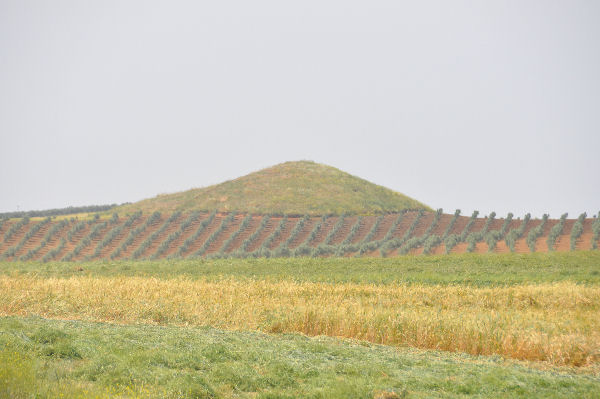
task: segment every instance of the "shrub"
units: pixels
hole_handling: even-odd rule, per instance
[[[289,245],[296,240],[298,236],[301,232],[303,230],[304,226],[309,219],[310,219],[308,215],[306,215],[301,219],[300,219],[292,231],[290,235],[284,244],[285,247],[289,247]]]
[[[481,231],[475,232],[470,232],[465,240],[468,244],[467,248],[467,252],[474,252],[477,243],[482,241],[485,238],[490,226],[496,215],[496,212],[491,212],[487,218],[485,223]]]
[[[5,232],[4,237],[4,242],[6,242],[11,239],[13,235],[23,227],[29,223],[30,219],[26,216],[14,224]]]
[[[384,242],[388,241],[392,239],[393,239],[393,235],[396,230],[402,221],[404,217],[404,212],[400,213],[388,231],[383,239]]]
[[[535,252],[535,248],[537,239],[543,234],[543,230],[549,216],[548,214],[544,214],[541,223],[530,231],[527,237],[526,241],[529,248],[531,252]]]
[[[425,244],[438,223],[444,211],[440,207],[437,211],[432,222],[423,234],[418,237],[413,237],[412,235],[424,213],[422,210],[417,217],[403,237],[401,241],[390,241],[382,251],[382,256],[386,255],[386,254],[389,249],[393,249],[393,246],[399,244],[400,247],[399,254],[406,254],[412,249],[417,248]],[[437,235],[436,238],[432,238],[430,245],[434,245],[435,242],[437,246],[442,241]],[[430,251],[433,248],[429,248]]]
[[[315,257],[324,256],[330,255],[335,253],[337,250],[337,246],[330,245],[323,243],[312,249],[311,256]]]
[[[343,241],[341,244],[342,247],[347,245],[351,243],[360,230],[361,227],[364,219],[361,215],[357,219],[357,220],[353,226],[352,227],[348,235]]]
[[[154,232],[142,242],[138,248],[133,252],[131,259],[137,259],[151,246],[154,241],[168,229],[170,225],[176,221],[180,216],[182,212],[175,212],[164,222],[158,230]]]
[[[67,235],[67,239],[69,242],[73,242],[73,239],[74,235],[81,231],[85,228],[86,223],[82,221],[81,222],[77,222],[69,231]]]
[[[64,248],[66,244],[66,239],[62,238],[61,237],[59,245],[55,248],[51,250],[41,258],[43,262],[47,262],[54,259]]]
[[[81,240],[75,248],[62,259],[64,261],[71,261],[75,257],[79,255],[84,248],[91,244],[92,240],[98,236],[103,229],[107,227],[108,223],[109,222],[105,222],[97,224],[93,227],[89,234]]]
[[[366,236],[363,238],[362,243],[367,243],[373,240],[373,239],[376,234],[379,227],[383,221],[384,220],[384,216],[382,215],[378,217],[377,218],[375,222]]]
[[[43,227],[51,221],[51,217],[48,217],[42,221],[38,223],[33,225],[26,233],[22,239],[14,246],[10,248],[3,254],[2,258],[6,258],[10,257],[15,256],[17,252],[21,250],[24,245]]]
[[[117,213],[113,213],[113,214],[110,220],[110,224],[117,224],[119,221],[119,217]]]
[[[202,257],[206,252],[209,248],[212,243],[216,241],[217,237],[225,230],[234,219],[235,215],[234,213],[230,213],[226,218],[224,218],[220,225],[207,239],[204,243],[201,248],[200,248],[190,257],[197,258]]]
[[[576,222],[575,222],[571,231],[570,242],[570,248],[571,250],[575,250],[577,241],[583,232],[583,223],[587,215],[584,211],[578,218]]]
[[[116,238],[122,233],[124,229],[126,224],[131,225],[140,215],[136,213],[128,218],[128,219],[124,225],[119,225],[110,230],[104,237],[97,245],[95,250],[91,258],[95,258],[100,256],[102,250],[107,246]],[[118,216],[116,212],[110,222],[112,224],[118,223]],[[117,215],[116,218],[114,216]]]
[[[515,252],[515,247],[516,241],[524,234],[527,225],[531,217],[530,213],[525,215],[525,216],[519,227],[510,231],[505,237],[505,241],[511,252]]]
[[[419,247],[422,243],[423,240],[419,237],[412,237],[406,241],[399,250],[398,253],[403,255],[406,254],[412,249]]]
[[[592,225],[592,234],[593,232],[592,239],[592,244],[591,248],[594,249],[598,249],[598,241],[600,237],[600,212],[599,212]]]
[[[378,229],[384,219],[384,215],[378,217],[368,233],[363,239],[359,245],[359,256],[367,252],[374,250],[378,247],[378,243],[372,241],[377,232]]]
[[[472,232],[467,236],[466,241],[468,245],[466,249],[466,251],[470,253],[473,252],[476,247],[477,242],[481,241],[483,239],[483,235],[482,232]]]
[[[454,247],[460,242],[460,238],[461,237],[456,234],[449,234],[444,240],[446,254],[449,254]]]
[[[271,250],[272,243],[278,239],[281,235],[287,223],[287,218],[285,215],[280,221],[280,222],[277,227],[262,243],[260,248],[264,250]]]
[[[54,224],[48,231],[45,235],[40,244],[35,248],[30,250],[24,255],[20,257],[20,261],[26,261],[30,259],[38,253],[41,249],[45,247],[55,234],[57,233],[69,224],[68,220],[63,219],[58,223]]]
[[[491,225],[491,224],[495,218],[496,214],[496,212],[491,212],[487,219],[481,232],[481,236],[483,237],[488,231]]]
[[[114,250],[110,257],[112,260],[118,257],[134,242],[135,238],[145,231],[147,228],[159,220],[161,215],[160,212],[154,212],[146,221],[143,225],[139,226],[130,232],[125,240],[121,244],[118,248]],[[129,225],[130,219],[124,224],[128,227],[132,225],[135,219]],[[138,217],[141,217],[141,212],[137,213]]]
[[[563,230],[565,221],[568,214],[566,213],[561,216],[561,217],[558,223],[552,227],[547,238],[548,251],[553,251],[556,240]]]
[[[427,229],[423,235],[428,237],[431,233],[437,226],[443,214],[443,209],[439,208],[434,216],[434,218],[431,224]]]
[[[304,243],[299,246],[293,250],[293,256],[296,257],[308,256],[312,254],[312,248],[305,243]]]
[[[248,237],[244,241],[240,247],[240,248],[236,253],[237,256],[242,256],[242,253],[246,253],[250,247],[259,237],[262,233],[266,227],[271,218],[267,215],[262,217],[261,223],[257,229]]]
[[[335,225],[325,238],[324,243],[326,245],[330,245],[334,238],[342,228],[344,224],[345,219],[345,215],[341,215]]]
[[[226,253],[232,244],[237,238],[241,233],[245,231],[252,220],[252,215],[248,214],[243,220],[239,227],[237,231],[232,234],[224,243],[219,252],[222,253]]]
[[[142,217],[142,211],[136,211],[132,216],[128,218],[124,224],[124,227],[128,228],[132,226],[135,221]]]
[[[99,220],[100,216],[97,212],[93,217],[93,218],[87,221],[88,225],[91,225],[95,223]]]
[[[323,216],[320,220],[316,222],[307,238],[306,237],[305,244],[309,246],[311,245],[309,244],[315,240],[322,229],[328,217],[327,216]]]
[[[472,226],[477,218],[479,211],[475,210],[471,216],[467,224],[461,233],[458,237],[458,242],[464,242],[466,239],[469,233]]]
[[[432,249],[441,244],[442,240],[440,236],[436,235],[429,235],[425,241],[424,243],[423,254],[430,254]]]
[[[510,225],[513,219],[514,214],[509,212],[506,217],[500,231],[500,238],[504,237],[507,232]]]
[[[449,235],[460,215],[461,211],[460,209],[457,209],[442,236],[442,239],[444,242]]]
[[[160,257],[165,251],[167,251],[172,242],[179,238],[187,228],[199,218],[199,211],[193,211],[181,224],[178,230],[170,234],[159,246],[156,251],[151,257],[151,259],[156,259]]]
[[[384,244],[381,251],[383,256],[396,248],[400,248],[408,242],[411,237],[424,214],[424,210],[419,210],[419,211],[415,219],[401,238],[396,238],[389,241]],[[415,245],[414,239],[409,245]],[[408,248],[408,249],[405,253],[412,248]],[[399,253],[403,253],[400,250]]]
[[[0,218],[11,218],[34,217],[43,217],[84,213],[102,212],[107,211],[119,205],[116,204],[111,204],[109,205],[95,205],[75,207],[71,206],[70,207],[53,209],[43,210],[22,211],[14,212],[0,213]]]
[[[498,241],[501,240],[502,236],[502,230],[495,230],[488,232],[485,237],[485,240],[488,246],[488,250],[489,252],[493,252],[496,247]]]

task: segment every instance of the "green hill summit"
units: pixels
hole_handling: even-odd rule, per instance
[[[402,211],[408,209],[431,209],[425,205],[404,195],[354,176],[335,168],[310,161],[285,162],[238,178],[205,188],[198,188],[172,194],[166,194],[119,207],[114,211],[127,212],[141,210],[146,213],[156,211],[164,212],[202,210],[236,211],[258,214],[321,215],[326,214],[358,214],[363,215]]]

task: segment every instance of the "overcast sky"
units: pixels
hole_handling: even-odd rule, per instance
[[[0,0],[0,212],[133,201],[163,193],[210,185],[288,160],[308,159],[336,167],[450,212],[459,207],[465,215],[472,211],[542,215],[597,213],[600,209],[600,1],[355,1],[343,0],[293,1],[54,1]]]

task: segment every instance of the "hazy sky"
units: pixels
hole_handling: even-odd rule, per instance
[[[600,208],[600,2],[596,1],[331,1],[83,1],[0,1],[0,212],[133,201],[163,193],[210,185],[288,160],[308,159],[336,167],[450,212],[459,207],[466,214],[477,208],[483,215],[490,212],[557,216],[568,211],[573,218],[581,212],[597,213]]]

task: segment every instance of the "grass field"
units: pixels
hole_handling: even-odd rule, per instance
[[[271,281],[318,282],[341,283],[347,282],[380,284],[397,283],[448,284],[465,284],[471,286],[488,286],[543,283],[566,281],[589,284],[600,284],[600,251],[576,251],[560,253],[502,254],[463,254],[431,256],[405,256],[393,258],[283,258],[188,260],[68,262],[0,262],[0,275],[30,275],[46,277],[93,276],[130,276],[163,278],[184,277],[193,279],[200,278],[212,281],[230,277],[238,279],[263,279]]]
[[[600,253],[579,252],[518,255],[462,255],[398,258],[197,260],[193,261],[54,263],[0,262],[0,341],[5,347],[3,356],[22,360],[0,371],[0,398],[3,374],[11,376],[14,389],[27,377],[36,383],[22,383],[42,395],[140,397],[476,397],[596,397],[600,389]],[[72,385],[74,390],[61,392],[60,385]]]
[[[408,348],[399,349],[357,341],[332,339],[327,337],[308,338],[297,334],[270,335],[254,332],[229,332],[210,328],[145,326],[141,325],[123,326],[75,321],[55,321],[38,318],[9,318],[0,319],[0,363],[0,381],[11,380],[11,385],[0,385],[0,396],[6,397],[9,388],[13,397],[68,397],[75,398],[104,397],[277,398],[305,397],[310,398],[457,398],[470,396],[482,398],[595,398],[600,388],[600,381],[595,377],[556,370],[533,370],[524,363],[503,361],[500,357],[476,357],[432,351],[421,351]]]

